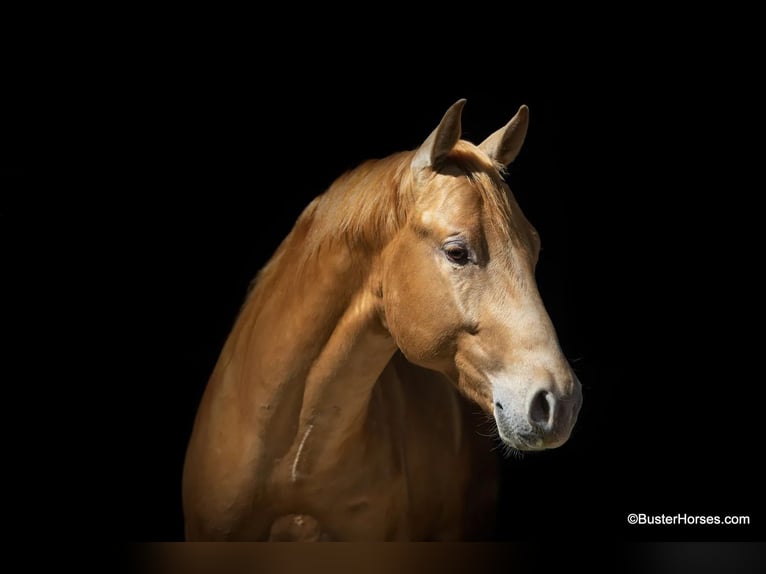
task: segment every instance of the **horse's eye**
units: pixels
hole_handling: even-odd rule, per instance
[[[469,253],[467,247],[461,243],[451,243],[444,246],[444,251],[448,259],[453,263],[460,265],[466,265],[469,261]]]

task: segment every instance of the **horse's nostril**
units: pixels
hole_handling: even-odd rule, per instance
[[[551,393],[547,391],[542,390],[537,392],[530,403],[529,412],[529,420],[534,426],[548,432],[552,427],[552,412],[555,399]]]
[[[499,410],[503,410],[503,407],[501,403],[500,402],[496,402],[495,405],[498,409]]]

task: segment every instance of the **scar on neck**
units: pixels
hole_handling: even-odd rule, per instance
[[[304,434],[300,443],[292,466],[291,477],[292,482],[296,482],[297,478],[297,474],[299,461],[304,447],[309,435],[313,429],[313,425],[309,425]]]

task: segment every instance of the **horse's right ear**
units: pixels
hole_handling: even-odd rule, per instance
[[[448,109],[437,127],[417,150],[411,162],[411,168],[416,177],[423,173],[428,169],[432,169],[440,163],[452,149],[460,138],[461,134],[461,116],[463,107],[466,103],[466,99],[460,99]]]

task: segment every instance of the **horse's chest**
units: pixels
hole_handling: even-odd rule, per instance
[[[421,538],[435,519],[454,522],[460,514],[465,482],[462,470],[465,466],[459,453],[444,453],[438,448],[429,450],[425,444],[408,441],[406,433],[396,438],[373,434],[356,448],[349,449],[343,457],[326,466],[319,465],[315,472],[292,483],[281,485],[279,498],[283,501],[281,512],[308,514],[316,518],[330,538],[348,540],[391,539]]]
[[[345,540],[388,540],[456,538],[460,536],[466,504],[470,504],[471,482],[483,472],[473,465],[476,446],[471,439],[475,430],[467,425],[457,398],[443,382],[420,381],[417,394],[393,378],[383,384],[373,396],[364,434],[345,444],[342,451],[323,451],[317,435],[311,432],[299,457],[300,443],[288,458],[277,484],[280,514],[297,514],[314,516],[326,537]],[[481,445],[488,454],[490,447]]]

